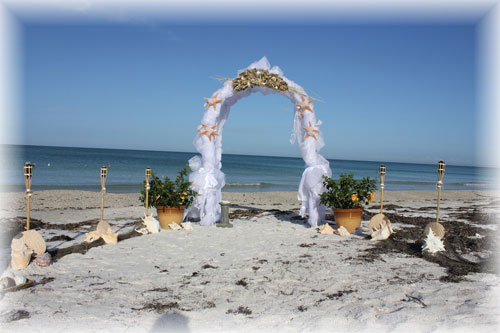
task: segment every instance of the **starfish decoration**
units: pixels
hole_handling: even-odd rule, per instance
[[[317,140],[316,134],[314,133],[320,133],[318,126],[322,124],[321,120],[316,123],[316,125],[314,125],[310,122],[309,121],[309,126],[305,126],[303,127],[306,132],[304,139],[306,139],[309,137],[311,137]]]
[[[221,99],[217,99],[218,93],[217,93],[210,98],[203,98],[207,101],[206,106],[207,111],[211,107],[212,105],[215,112],[217,104],[222,102],[222,100]]]
[[[298,104],[295,105],[298,107],[300,107],[300,118],[303,118],[303,113],[307,110],[311,111],[309,112],[314,112],[311,107],[310,104],[312,103],[313,99],[309,100],[303,95],[302,96],[302,103]]]
[[[219,136],[219,134],[215,131],[216,125],[212,126],[201,124],[203,125],[198,126],[198,131],[200,135],[207,135],[209,139],[210,143],[212,139],[212,136]]]

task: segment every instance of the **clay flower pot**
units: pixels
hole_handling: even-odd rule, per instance
[[[338,227],[343,226],[349,233],[353,233],[356,229],[360,227],[362,215],[363,208],[349,209],[340,209],[334,208],[335,221]]]
[[[170,229],[168,225],[172,223],[176,223],[176,224],[180,225],[183,219],[184,210],[185,206],[177,207],[170,207],[159,206],[155,207],[157,208],[158,219],[162,228],[165,229]]]

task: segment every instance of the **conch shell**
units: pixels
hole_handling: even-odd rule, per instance
[[[442,240],[433,233],[433,231],[432,227],[429,227],[426,235],[426,239],[421,251],[425,252],[426,251],[432,253],[430,254],[434,254],[437,252],[445,251],[444,245]],[[440,223],[434,222],[432,222],[438,224]],[[444,227],[443,230],[444,232]]]
[[[183,229],[188,231],[192,231],[193,229],[191,222],[183,222],[185,223],[181,223],[181,225]]]
[[[30,261],[31,257],[33,253],[33,250],[27,247],[23,240],[22,232],[13,238],[11,244],[11,265],[12,269],[17,270],[24,270],[28,265]]]
[[[43,238],[38,231],[34,230],[29,230],[21,233],[22,237],[22,241],[26,244],[27,247],[33,250],[35,256],[41,255],[41,254],[45,253],[46,249],[46,244]]]
[[[326,223],[320,227],[319,228],[319,232],[322,234],[334,234],[335,232],[333,228],[327,223]]]
[[[142,218],[143,222],[143,223],[146,227],[149,233],[150,233],[154,234],[159,232],[160,230],[160,225],[159,221],[155,219],[152,215],[149,215],[144,218]]]
[[[424,234],[427,235],[429,234],[429,229],[431,229],[433,234],[440,239],[443,239],[445,232],[444,226],[437,222],[430,222],[432,223],[428,223],[424,230]]]
[[[86,242],[91,242],[96,240],[102,237],[104,241],[108,244],[117,244],[117,238],[118,234],[114,232],[112,232],[111,228],[108,222],[101,220],[97,225],[96,230],[90,232],[86,234]]]
[[[376,240],[384,240],[388,239],[391,234],[394,233],[391,222],[385,214],[379,213],[372,217],[368,225],[372,232],[371,236],[371,240],[375,241]]]

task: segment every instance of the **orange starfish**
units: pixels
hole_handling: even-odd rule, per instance
[[[317,126],[321,125],[323,123],[320,121],[318,121],[316,125],[314,125],[310,122],[309,121],[309,126],[305,126],[303,127],[306,132],[304,139],[306,139],[309,137],[311,137],[317,140],[316,134],[314,133],[320,133],[320,132]]]
[[[217,125],[211,126],[202,124],[198,127],[198,131],[200,135],[207,135],[209,139],[210,143],[211,142],[212,136],[219,136],[219,135],[215,130],[215,129]]]
[[[304,110],[309,110],[310,112],[314,112],[310,106],[310,105],[313,100],[314,99],[308,100],[303,94],[302,97],[302,103],[298,104],[295,105],[298,107],[300,107],[300,118],[303,118],[303,113],[306,111]]]
[[[214,111],[216,111],[216,108],[217,104],[222,102],[222,100],[221,99],[217,99],[218,93],[217,93],[210,98],[203,98],[207,101],[206,106],[207,111],[210,107],[211,106],[213,106]]]

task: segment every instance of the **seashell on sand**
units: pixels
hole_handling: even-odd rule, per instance
[[[45,267],[49,266],[52,262],[52,258],[50,254],[47,252],[44,253],[36,258],[35,257],[34,263],[40,266],[41,267]]]
[[[181,225],[183,229],[188,231],[192,231],[193,229],[191,222],[183,222],[185,223],[181,223]]]
[[[388,239],[391,234],[394,233],[391,223],[387,216],[381,213],[379,213],[372,217],[369,223],[369,227],[372,232],[371,236],[371,240],[375,241],[378,240],[383,240]]]
[[[103,235],[111,231],[111,227],[110,227],[109,223],[103,220],[102,220],[97,224],[96,231],[101,235]]]
[[[445,251],[444,245],[442,240],[438,237],[435,236],[431,228],[429,228],[427,233],[426,236],[425,242],[422,248],[423,253],[424,252],[426,251],[432,253],[430,254],[434,254],[437,252]]]
[[[96,231],[91,231],[87,233],[86,236],[85,242],[90,243],[100,238],[102,236]]]
[[[384,240],[388,239],[391,234],[390,228],[386,225],[384,226],[378,230],[374,231],[371,235],[371,240],[373,241]]]
[[[337,229],[338,234],[342,236],[346,236],[350,235],[350,234],[344,226],[342,226]]]
[[[431,229],[434,235],[440,239],[444,238],[445,232],[444,226],[437,222],[430,222],[432,223],[428,223],[424,230],[424,235],[428,235],[429,231],[429,229]]]
[[[149,232],[153,234],[158,233],[160,230],[160,225],[159,221],[155,219],[152,215],[149,215],[144,218],[142,218],[144,224]]]
[[[335,232],[333,228],[327,223],[325,223],[325,224],[319,227],[319,232],[322,234],[334,234]]]
[[[380,213],[375,215],[371,218],[368,226],[371,231],[376,231],[381,229],[383,225],[386,225],[389,220],[384,214]]]
[[[30,261],[31,257],[33,253],[33,250],[27,247],[23,240],[22,233],[17,235],[13,239],[11,243],[11,265],[12,269],[17,270],[24,270],[28,265]]]
[[[179,224],[175,223],[171,223],[168,225],[171,230],[182,230],[182,228]]]
[[[29,248],[33,250],[35,256],[42,255],[40,254],[45,253],[46,249],[46,244],[43,238],[39,232],[35,230],[29,230],[21,233],[22,235],[22,240],[26,245]]]
[[[118,234],[114,232],[110,231],[109,232],[102,235],[101,236],[106,243],[109,244],[117,244],[117,238]]]

